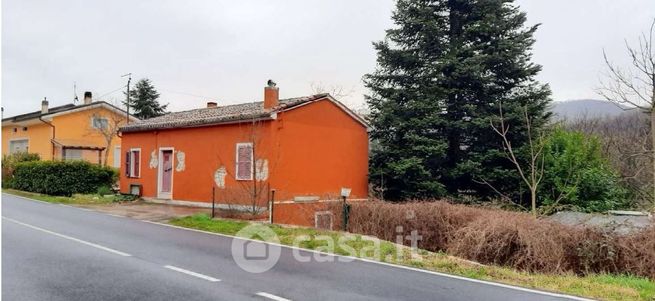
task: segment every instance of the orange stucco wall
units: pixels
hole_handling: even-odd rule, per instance
[[[31,153],[38,153],[42,159],[49,160],[52,156],[52,147],[50,142],[52,134],[50,125],[49,126],[40,122],[38,123],[34,123],[21,126],[2,126],[2,154],[4,155],[9,154],[9,141],[16,140],[28,139],[28,151]],[[26,126],[27,130],[22,129]],[[16,130],[14,133],[14,127]]]
[[[157,197],[158,168],[150,168],[151,153],[163,147],[171,147],[184,153],[185,169],[173,171],[172,200],[211,202],[215,171],[223,165],[227,171],[225,179],[225,189],[217,189],[218,202],[230,191],[244,187],[245,182],[235,180],[236,143],[255,141],[255,159],[268,159],[269,176],[265,184],[276,190],[276,200],[292,199],[296,196],[315,196],[322,198],[338,196],[341,187],[351,187],[351,198],[363,198],[367,197],[368,139],[366,128],[328,100],[322,100],[278,115],[276,120],[262,122],[253,127],[251,123],[231,124],[206,127],[127,133],[122,134],[122,154],[133,148],[141,148],[141,178],[128,178],[125,174],[125,155],[121,161],[121,191],[128,192],[130,184],[141,184],[145,197]],[[173,167],[177,167],[176,155]]]
[[[90,144],[102,146],[106,146],[105,138],[91,127],[91,120],[93,115],[104,117],[110,120],[115,113],[105,108],[100,107],[48,117],[44,117],[45,120],[52,123],[55,127],[55,139],[66,139],[80,141]],[[59,148],[55,148],[53,157],[53,147],[51,140],[53,137],[52,128],[37,119],[15,124],[7,125],[2,127],[2,154],[9,154],[9,140],[16,139],[29,138],[29,152],[38,153],[43,160],[61,159],[61,153]],[[108,165],[113,166],[114,147],[120,146],[120,137],[113,137],[109,149]],[[84,159],[94,163],[98,163],[98,156],[96,151],[83,151]],[[23,131],[23,127],[27,127],[27,131]],[[13,128],[18,128],[15,133]],[[104,159],[104,152],[101,157]]]

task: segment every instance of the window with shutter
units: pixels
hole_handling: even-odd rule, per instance
[[[237,143],[236,148],[236,180],[252,180],[253,176],[253,147],[252,143]]]
[[[131,175],[131,152],[127,151],[129,152],[126,152],[125,157],[126,162],[125,171],[125,175],[128,177],[132,176]]]
[[[140,177],[140,150],[134,150],[132,151],[133,155],[133,161],[132,159],[133,165],[133,174],[132,172],[133,177],[137,178]]]
[[[129,177],[136,178],[140,177],[140,149],[133,149],[128,152],[126,152],[126,175]]]

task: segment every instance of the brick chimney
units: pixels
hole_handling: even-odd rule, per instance
[[[278,105],[279,103],[279,90],[277,86],[276,88],[276,83],[272,80],[268,80],[267,86],[265,87],[264,104],[264,109],[270,109]]]
[[[207,108],[216,108],[217,106],[217,102],[207,102]]]
[[[90,104],[92,101],[92,92],[87,91],[87,92],[84,93],[84,104]]]
[[[41,103],[41,114],[44,114],[48,113],[49,108],[49,104],[45,97],[44,96],[44,100]]]

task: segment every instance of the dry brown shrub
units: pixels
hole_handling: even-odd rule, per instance
[[[654,226],[630,236],[622,237],[620,241],[621,253],[620,265],[624,271],[628,271],[636,275],[643,275],[655,280],[655,226]]]
[[[598,273],[602,272],[640,275],[655,278],[655,227],[629,236],[620,236],[614,233],[596,228],[573,227],[546,220],[535,218],[529,214],[451,204],[441,201],[429,202],[388,203],[375,201],[353,204],[350,214],[349,231],[374,236],[395,242],[398,235],[408,235],[415,230],[422,238],[418,247],[432,251],[445,251],[449,254],[486,264],[496,264],[533,272],[556,273],[572,272],[579,274]],[[403,244],[409,244],[410,240],[404,239]]]

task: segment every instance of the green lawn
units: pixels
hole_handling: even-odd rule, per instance
[[[371,241],[360,235],[334,231],[326,231],[309,228],[287,227],[275,225],[269,226],[277,235],[281,244],[290,245],[298,238],[301,242],[299,246],[307,249],[324,251],[328,242],[320,236],[327,236],[338,242],[338,238],[347,237],[346,245],[355,250],[358,257],[364,257],[370,259],[477,279],[493,281],[525,287],[557,292],[604,300],[655,300],[655,282],[646,278],[628,276],[600,274],[581,277],[572,274],[562,275],[539,274],[523,272],[503,267],[482,265],[440,253],[429,252],[424,250],[420,250],[421,260],[412,259],[409,248],[403,247],[399,250],[395,244],[387,241],[381,241],[379,255],[372,252],[362,254],[361,250],[374,245]],[[249,222],[221,219],[212,219],[204,214],[199,214],[176,219],[169,221],[173,225],[229,235],[235,235],[241,229],[250,224]],[[334,253],[342,255],[350,254],[346,248],[336,246]]]
[[[122,196],[114,195],[106,197],[95,194],[75,194],[71,197],[59,196],[54,196],[42,194],[23,191],[11,189],[2,189],[2,192],[24,197],[43,201],[53,203],[86,205],[109,204],[116,202],[120,200],[124,200]]]

